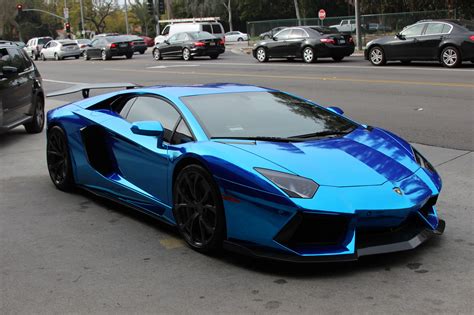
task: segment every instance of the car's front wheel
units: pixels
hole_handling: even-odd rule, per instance
[[[459,66],[462,62],[461,57],[459,51],[456,47],[452,46],[448,46],[443,49],[440,56],[440,60],[443,65],[444,66],[448,68],[454,68]]]
[[[314,54],[314,50],[310,47],[305,47],[302,54],[303,56],[303,61],[307,63],[312,63],[316,61],[316,58]]]
[[[186,61],[188,61],[192,59],[191,52],[188,48],[184,48],[182,52],[182,58]]]
[[[369,52],[369,59],[373,66],[381,66],[386,64],[386,60],[384,52],[382,48],[377,46],[372,48],[371,48]]]
[[[188,245],[192,248],[201,252],[208,253],[219,249],[225,236],[225,216],[222,201],[222,197],[217,186],[209,172],[199,165],[192,164],[183,168],[176,178],[173,188],[174,205],[173,210],[174,216],[179,230]]]
[[[41,54],[41,59],[42,61],[46,61],[46,59],[44,55],[45,54]]]
[[[259,47],[256,52],[256,59],[260,62],[264,62],[268,61],[268,57],[266,49],[263,47]]]
[[[85,52],[84,50],[83,55],[83,59],[87,61],[88,60],[90,60],[90,58],[86,50]]]
[[[163,58],[161,54],[159,48],[158,50],[157,48],[153,50],[153,58],[158,61],[158,60],[162,60]]]
[[[57,62],[58,61],[61,59],[57,53],[54,54],[54,58]]]
[[[65,134],[62,128],[58,126],[54,126],[48,131],[47,138],[47,164],[50,177],[56,187],[61,190],[66,191],[71,190],[74,186],[74,182],[71,162],[67,139]]]
[[[104,62],[105,61],[110,59],[110,57],[105,50],[102,50],[101,54],[101,58]]]
[[[28,133],[39,133],[43,130],[45,117],[44,105],[44,101],[42,97],[38,96],[36,98],[35,96],[34,109],[33,116],[31,121],[23,125]]]

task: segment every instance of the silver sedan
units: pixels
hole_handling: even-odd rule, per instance
[[[73,57],[77,59],[81,56],[81,51],[79,47],[75,41],[71,40],[52,40],[45,45],[41,51],[40,56],[43,61],[50,59],[61,60],[69,57]]]

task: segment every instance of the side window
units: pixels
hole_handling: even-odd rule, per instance
[[[417,24],[413,26],[411,26],[401,32],[401,35],[408,36],[420,36],[425,26],[425,24]]]
[[[221,28],[220,24],[212,24],[212,33],[217,34],[223,33],[222,29]]]
[[[91,42],[91,46],[93,47],[97,47],[98,41],[99,40],[94,40]]]
[[[170,28],[170,26],[168,25],[163,29],[162,34],[163,35],[165,36],[169,34]]]
[[[280,32],[275,35],[276,36],[278,40],[285,40],[289,38],[290,33],[292,30],[290,29],[286,29]]]
[[[180,42],[185,40],[186,36],[186,33],[180,33],[176,35],[176,41]]]
[[[11,58],[11,64],[12,66],[17,68],[19,73],[23,72],[25,70],[25,66],[23,63],[23,57],[18,50],[19,49],[11,48],[7,48],[9,54]]]
[[[184,120],[182,118],[173,136],[171,143],[176,144],[181,144],[193,141],[193,138],[191,133]]]
[[[301,29],[294,29],[291,31],[290,38],[302,38],[306,37],[306,36],[305,32]]]
[[[178,35],[181,33],[177,33],[179,34],[176,34],[170,37],[168,40],[170,43],[174,43],[174,42],[178,41]]]
[[[180,116],[180,115],[170,104],[163,100],[153,97],[143,96],[136,99],[127,115],[126,119],[130,122],[143,121],[157,121],[162,124],[164,131],[164,139],[167,143],[171,141],[172,132]]]
[[[3,71],[3,66],[10,66],[11,64],[11,59],[9,54],[8,53],[7,49],[3,48],[0,48],[0,71]]]
[[[447,24],[443,24],[442,34],[448,34],[451,30],[452,28],[453,27]]]
[[[33,63],[24,50],[21,49],[19,50],[21,54],[23,57],[23,62],[25,66],[26,69],[30,69],[33,65]]]
[[[212,34],[213,32],[212,33],[212,28],[210,24],[202,24],[202,31],[207,32]]]
[[[429,23],[425,31],[425,35],[438,34],[442,34],[443,28],[445,24],[443,23]]]
[[[135,97],[130,99],[125,103],[125,104],[120,111],[120,116],[121,116],[125,119],[126,119],[131,107],[132,107],[133,103],[135,102],[137,98]]]

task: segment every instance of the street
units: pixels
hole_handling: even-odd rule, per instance
[[[158,61],[152,60],[150,48],[145,55],[136,55],[130,60],[117,58],[110,61],[90,60],[36,61],[47,93],[69,87],[76,83],[131,82],[143,85],[192,84],[223,82],[252,84],[284,90],[304,97],[322,105],[341,107],[347,116],[361,123],[385,128],[407,139],[431,161],[443,178],[443,188],[437,204],[439,214],[446,222],[446,233],[412,251],[367,257],[351,263],[293,264],[258,260],[227,252],[214,256],[201,255],[187,247],[174,229],[154,219],[82,191],[64,193],[54,188],[46,168],[45,133],[29,136],[21,126],[0,137],[0,314],[100,313],[121,314],[167,313],[194,314],[225,313],[299,313],[304,314],[327,313],[381,314],[418,313],[473,313],[472,293],[474,288],[473,180],[474,160],[474,64],[468,63],[457,69],[446,69],[435,63],[415,63],[408,66],[395,62],[383,67],[374,67],[360,56],[348,57],[338,64],[326,58],[310,65],[297,61],[272,61],[262,64],[235,49],[230,49],[216,60],[200,58],[187,62],[178,59]],[[47,110],[83,98],[79,94],[46,99]]]

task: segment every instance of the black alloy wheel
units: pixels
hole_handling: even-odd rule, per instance
[[[192,164],[183,168],[176,178],[173,191],[174,203],[173,213],[180,232],[188,245],[192,248],[200,252],[208,253],[219,249],[224,238],[225,232],[225,217],[223,209],[222,198],[218,189],[211,175],[202,167],[198,165]]]
[[[48,131],[47,138],[47,163],[50,176],[55,186],[59,189],[65,191],[71,190],[73,188],[74,184],[67,140],[64,131],[58,126],[54,126]]]
[[[28,133],[39,133],[43,130],[45,118],[44,103],[43,97],[37,96],[36,95],[35,99],[33,116],[31,121],[23,125]]]

